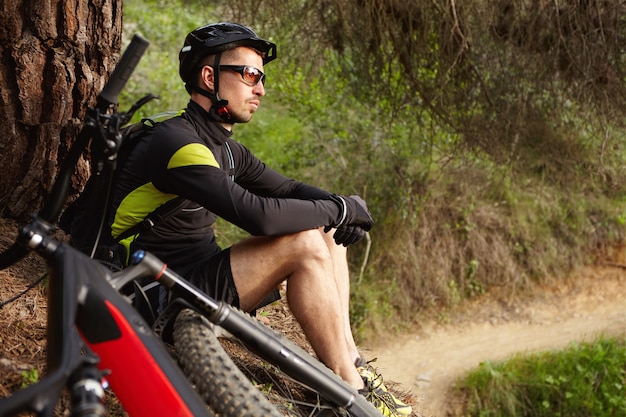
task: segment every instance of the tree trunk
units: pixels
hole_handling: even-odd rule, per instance
[[[5,217],[22,218],[37,210],[50,189],[62,160],[77,134],[88,107],[93,104],[119,57],[122,29],[122,0],[0,0],[0,95],[1,99],[0,136],[0,159],[2,166],[0,177],[0,214]],[[79,189],[89,171],[87,161],[82,161],[75,178],[75,187]]]

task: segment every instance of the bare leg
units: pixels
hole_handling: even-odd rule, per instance
[[[351,330],[349,309],[350,291],[350,286],[349,269],[347,259],[347,248],[341,245],[337,245],[332,238],[334,230],[327,233],[322,233],[331,255],[333,261],[335,281],[338,289],[341,302],[345,333],[348,350],[353,364],[360,355],[358,350]]]
[[[342,282],[341,290],[335,279],[335,268],[329,247],[318,229],[280,237],[258,237],[247,239],[231,247],[231,266],[235,282],[239,295],[241,308],[246,311],[250,311],[273,289],[286,279],[287,283],[287,300],[292,311],[320,360],[353,387],[359,389],[363,387],[363,382],[354,365],[353,350],[346,336],[351,331],[345,328],[347,320],[344,313],[345,287]]]

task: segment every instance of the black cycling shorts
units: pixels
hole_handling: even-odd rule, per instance
[[[226,249],[219,252],[206,261],[194,265],[185,275],[188,280],[197,287],[212,298],[224,301],[234,306],[239,307],[239,298],[232,274],[230,263],[230,249]]]
[[[230,247],[219,252],[208,260],[194,266],[186,275],[190,282],[214,299],[220,300],[239,308],[240,304],[239,296],[235,285],[232,273],[230,259]],[[275,289],[256,307],[259,308],[279,299],[280,295],[278,289]]]

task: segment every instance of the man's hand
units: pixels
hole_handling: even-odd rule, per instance
[[[359,226],[355,225],[347,225],[343,226],[339,226],[334,233],[333,238],[337,245],[342,245],[346,247],[351,244],[357,243],[359,241],[364,237],[367,232]]]

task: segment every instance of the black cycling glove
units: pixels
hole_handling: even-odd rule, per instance
[[[337,245],[342,245],[347,247],[348,245],[356,243],[364,237],[367,232],[359,226],[355,225],[338,226],[333,236],[333,238]]]

